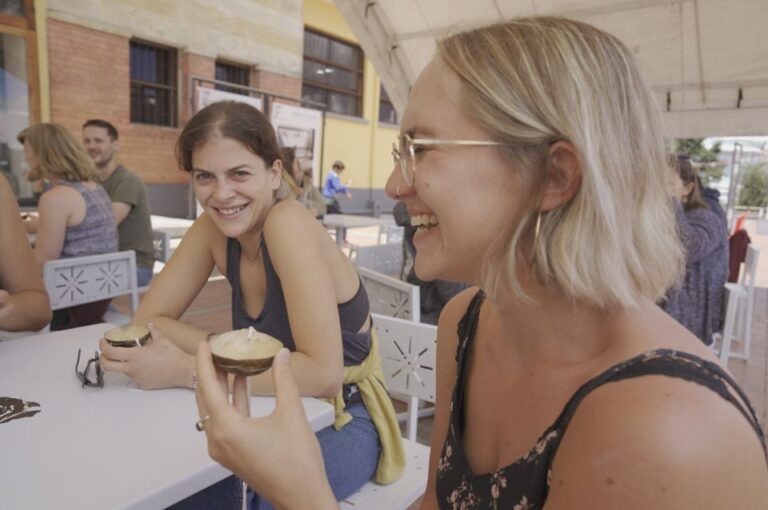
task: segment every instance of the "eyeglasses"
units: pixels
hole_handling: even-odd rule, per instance
[[[446,145],[463,146],[499,146],[503,143],[492,141],[464,140],[420,139],[413,139],[407,134],[403,134],[399,136],[399,147],[394,142],[392,153],[394,164],[400,168],[405,183],[409,186],[414,186],[416,175],[416,158],[415,147],[424,146]]]
[[[78,378],[82,384],[82,387],[90,386],[91,387],[103,387],[104,385],[103,373],[100,364],[98,351],[94,353],[94,357],[88,360],[83,371],[79,371],[79,364],[82,350],[78,349],[78,352],[75,371]]]

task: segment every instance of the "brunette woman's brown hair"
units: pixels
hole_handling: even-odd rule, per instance
[[[674,157],[674,167],[684,184],[693,184],[692,190],[683,200],[683,207],[686,212],[694,209],[703,208],[708,209],[709,207],[702,197],[697,178],[697,172],[694,168],[689,157],[684,155],[678,155]]]
[[[192,159],[194,150],[200,147],[212,136],[232,139],[239,142],[250,151],[262,159],[267,168],[272,166],[276,160],[283,160],[272,125],[264,114],[252,106],[241,102],[229,101],[220,101],[212,104],[202,109],[189,120],[179,137],[176,146],[176,156],[180,169],[192,173],[193,167]],[[286,168],[282,169],[282,181],[275,197],[280,200],[297,194],[295,185]]]

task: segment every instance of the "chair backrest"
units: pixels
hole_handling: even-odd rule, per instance
[[[436,354],[437,330],[436,326],[375,314],[372,314],[374,328],[378,338],[382,370],[388,390],[392,394],[408,397],[408,423],[406,436],[411,440],[416,441],[416,428],[418,417],[419,400],[435,403],[436,397]]]
[[[128,294],[131,294],[131,313],[134,313],[138,305],[138,298],[135,253],[132,249],[119,252],[89,256],[58,259],[46,262],[44,266],[44,283],[49,296],[52,310],[60,309]]]
[[[399,276],[403,265],[402,245],[399,243],[388,243],[379,245],[365,246],[361,246],[354,249],[354,262],[359,267],[372,269],[380,273],[391,276]]]
[[[154,257],[155,261],[165,263],[170,258],[171,246],[170,248],[171,239],[170,235],[166,231],[154,230],[152,232],[153,241]]]
[[[379,231],[378,240],[378,244],[383,244],[401,243],[403,239],[404,233],[404,228],[400,226],[396,225],[381,225]]]
[[[760,250],[751,245],[748,245],[744,263],[744,272],[741,274],[740,283],[747,292],[750,293],[754,292],[754,288],[756,279],[758,258],[759,259]]]
[[[371,312],[391,317],[395,317],[416,322],[420,322],[420,288],[407,282],[382,274],[374,270],[363,267],[357,268],[369,299]]]

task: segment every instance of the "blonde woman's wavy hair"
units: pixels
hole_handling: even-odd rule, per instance
[[[516,273],[521,264],[533,264],[538,277],[545,285],[561,289],[569,297],[604,308],[637,306],[643,297],[656,302],[680,276],[684,263],[683,250],[678,239],[674,212],[667,188],[669,166],[666,159],[661,115],[656,103],[638,71],[630,51],[616,38],[584,23],[553,17],[537,17],[509,21],[453,35],[438,43],[438,54],[458,76],[463,85],[465,111],[504,145],[503,152],[518,170],[532,198],[522,222],[510,218],[510,225],[487,253],[481,271],[482,286],[491,296],[506,292],[528,300]],[[550,167],[548,146],[559,139],[571,142],[578,152],[583,173],[580,187],[568,204],[541,214],[539,234],[533,234],[539,212],[538,201]]]
[[[29,127],[23,130],[17,135],[17,139],[21,144],[30,147],[37,160],[37,167],[31,168],[26,178],[32,182],[52,177],[74,182],[95,181],[97,175],[93,162],[73,135],[64,127],[58,124],[50,123],[41,123]]]

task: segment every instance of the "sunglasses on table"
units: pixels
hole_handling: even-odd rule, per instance
[[[81,383],[83,387],[103,387],[104,385],[103,371],[100,365],[99,353],[96,351],[93,358],[88,359],[83,370],[79,371],[79,366],[81,355],[81,349],[78,349],[77,362],[76,360],[75,372],[78,379]]]

